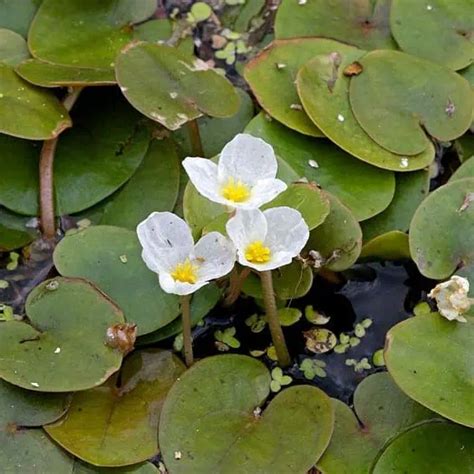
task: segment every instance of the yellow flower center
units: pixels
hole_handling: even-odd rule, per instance
[[[198,267],[191,262],[188,257],[184,262],[178,264],[175,268],[171,275],[175,281],[192,284],[196,283],[197,279],[197,271]]]
[[[247,200],[250,196],[250,191],[249,187],[240,180],[236,181],[232,176],[222,188],[222,193],[223,197],[231,201],[236,202],[243,202]]]
[[[256,263],[265,263],[269,261],[271,257],[271,251],[269,247],[264,246],[262,241],[254,241],[247,246],[245,250],[245,257],[249,262]]]

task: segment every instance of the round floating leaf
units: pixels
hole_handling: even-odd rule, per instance
[[[474,178],[474,157],[471,157],[471,158],[463,162],[462,164],[455,172],[451,177],[449,181],[451,182],[457,180],[467,178]]]
[[[349,407],[338,400],[333,400],[336,414],[334,432],[328,448],[316,466],[326,474],[367,474],[378,453],[390,439],[409,428],[429,419],[434,419],[436,415],[407,397],[394,383],[388,373],[378,373],[365,378],[356,389],[354,396],[354,407],[357,417]]]
[[[349,92],[350,78],[345,74],[346,68],[358,61],[366,53],[360,49],[344,47],[335,49],[330,55],[321,55],[312,59],[301,68],[297,76],[297,88],[299,96],[306,112],[310,118],[324,133],[328,137],[343,149],[361,160],[385,169],[404,171],[408,171],[425,167],[433,161],[435,154],[434,146],[430,143],[423,152],[417,155],[404,158],[381,147],[369,136],[359,124],[354,115],[349,100]]]
[[[38,236],[37,230],[26,226],[30,220],[29,218],[17,215],[10,212],[5,209],[0,207],[0,251],[8,251],[26,246]]]
[[[174,145],[171,140],[155,140],[151,144],[143,161],[133,176],[106,207],[101,223],[129,228],[135,230],[138,224],[154,211],[172,211],[176,203],[179,188],[180,166]]]
[[[11,321],[0,323],[0,377],[9,382],[27,389],[48,392],[60,392],[84,390],[101,384],[113,373],[119,369],[123,355],[105,345],[107,329],[115,324],[124,322],[123,314],[108,298],[87,281],[76,279],[55,278],[41,284],[32,291],[27,299],[26,310],[31,325],[25,322]]]
[[[431,0],[427,2],[414,2],[410,0],[393,0],[390,22],[393,35],[401,49],[409,53],[444,65],[452,69],[457,70],[467,66],[473,61],[473,48],[472,31],[474,27],[474,21],[472,11],[472,3],[461,0]]]
[[[325,260],[323,264],[325,268],[334,271],[342,271],[351,267],[356,261],[361,251],[362,239],[362,232],[358,222],[350,210],[331,194],[327,193],[330,204],[330,213],[322,225],[311,231],[309,240],[306,246],[306,250],[314,250],[320,253]]]
[[[472,342],[474,338],[474,319],[469,317],[466,323],[451,322],[437,314],[430,313],[413,317],[396,325],[387,334],[385,353],[385,362],[390,373],[399,387],[413,399],[447,418],[464,425],[474,427],[474,381],[472,377]]]
[[[324,0],[313,0],[298,4],[297,0],[283,0],[278,10],[275,22],[275,30],[276,38],[280,39],[296,37],[327,37],[347,43],[353,44],[366,49],[395,49],[396,45],[391,36],[389,20],[390,6],[391,0],[357,0],[353,1],[339,0],[328,2]]]
[[[325,190],[335,195],[342,203],[348,207],[359,221],[367,219],[383,211],[389,204],[393,198],[395,187],[394,173],[371,166],[353,158],[328,141],[319,139],[313,139],[294,132],[274,121],[267,120],[263,114],[258,114],[246,128],[246,132],[263,139],[272,145],[277,155],[288,164],[299,177],[305,177],[310,181],[314,181]]]
[[[159,474],[158,468],[157,468],[151,463],[145,463],[137,465],[118,468],[106,468],[91,466],[79,461],[78,459],[74,461],[73,469],[71,474]]]
[[[134,39],[149,42],[151,43],[161,41],[166,41],[171,37],[173,29],[173,22],[166,18],[164,19],[152,19],[135,27],[134,30]]]
[[[456,151],[458,155],[460,161],[463,162],[470,158],[470,157],[474,156],[474,134],[467,133],[458,139],[455,143],[456,147]],[[473,69],[474,72],[474,68]]]
[[[333,429],[333,412],[330,399],[318,388],[307,386],[298,386],[287,389],[278,394],[261,415],[254,412],[268,397],[271,377],[264,365],[252,358],[236,355],[225,355],[208,358],[196,364],[179,379],[170,391],[164,405],[160,422],[160,443],[166,467],[174,474],[187,473],[202,474],[211,472],[253,474],[259,472],[283,472],[306,473],[322,454],[328,445]]]
[[[421,273],[429,278],[438,279],[448,278],[453,272],[463,273],[474,282],[474,178],[466,178],[451,182],[439,188],[428,196],[417,209],[410,226],[409,240],[411,254]]]
[[[11,30],[0,28],[0,63],[6,64],[11,66],[15,66],[30,56],[26,42],[22,36]]]
[[[140,23],[150,17],[156,11],[156,0],[138,0],[131,2],[127,0],[109,0],[104,2],[77,0],[68,0],[66,4],[61,0],[43,0],[29,31],[28,40],[30,50],[35,57],[49,62],[69,66],[99,68],[113,68],[113,64],[119,51],[133,39],[133,24]]]
[[[169,390],[176,380],[185,370],[184,364],[170,352],[154,350],[146,350],[133,353],[125,362],[121,372],[120,386],[116,386],[116,380],[109,380],[105,385],[86,391],[75,393],[66,416],[57,423],[45,427],[46,432],[58,443],[69,452],[83,460],[97,466],[122,466],[137,463],[152,457],[158,452],[158,426],[162,405]]]
[[[394,230],[375,237],[364,244],[361,252],[360,257],[364,259],[391,260],[397,260],[410,259],[410,252],[408,235],[404,232]]]
[[[472,120],[472,93],[469,83],[459,75],[442,66],[430,62],[401,52],[387,50],[370,52],[359,60],[363,70],[360,74],[352,77],[350,83],[350,101],[354,115],[359,123],[371,138],[384,148],[401,155],[415,155],[423,152],[431,144],[426,132],[440,141],[448,141],[460,137],[469,127]]]
[[[474,431],[448,423],[426,423],[402,434],[390,443],[381,455],[371,472],[375,474],[395,474],[406,472],[413,474],[424,474],[431,471],[447,474],[471,474],[474,463]]]
[[[171,130],[176,130],[182,125],[205,114],[215,117],[228,117],[236,113],[239,107],[239,98],[230,82],[196,58],[191,58],[177,49],[163,45],[139,42],[131,45],[123,50],[117,58],[116,77],[123,93],[133,106],[145,115]]]
[[[18,1],[4,0],[0,0],[0,28],[6,28],[14,31],[26,38],[30,24],[42,0],[24,0]]]
[[[178,298],[174,295],[167,294],[160,288],[157,276],[146,267],[141,257],[142,250],[137,238],[135,231],[111,226],[93,226],[74,234],[66,236],[57,246],[54,253],[54,263],[59,272],[65,276],[86,278],[91,281],[110,296],[122,309],[128,322],[137,324],[138,335],[143,335],[161,328],[177,317],[179,313]]]
[[[29,59],[19,64],[15,71],[24,79],[33,84],[44,87],[64,87],[68,86],[75,87],[88,85],[88,86],[111,85],[116,83],[115,76],[113,69],[88,68],[60,65],[36,59]]]
[[[0,133],[33,140],[44,140],[53,138],[60,134],[63,130],[71,126],[71,120],[66,110],[55,96],[34,86],[20,78],[10,66],[0,63]]]
[[[335,51],[352,51],[353,47],[332,40],[319,38],[305,38],[301,39],[283,40],[275,41],[247,64],[245,70],[245,77],[260,104],[268,114],[290,128],[304,134],[319,137],[324,136],[322,132],[317,128],[305,113],[299,100],[294,81],[298,71],[305,63],[316,55],[329,54]]]

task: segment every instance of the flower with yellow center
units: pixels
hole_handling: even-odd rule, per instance
[[[155,212],[137,226],[137,232],[140,243],[143,249],[142,258],[149,269],[158,274],[160,285],[165,292],[180,295],[187,295],[193,293],[213,280],[221,277],[230,272],[235,262],[235,248],[231,241],[218,232],[210,232],[203,237],[195,244],[189,227],[186,222],[174,214],[167,212]]]
[[[236,214],[228,221],[226,227],[227,233],[237,249],[237,256],[240,264],[261,271],[271,270],[291,263],[292,259],[298,255],[305,245],[309,237],[309,229],[299,211],[288,207],[277,207],[261,211],[257,209],[249,210],[237,210]]]
[[[272,200],[287,188],[284,182],[276,178],[278,166],[277,160],[272,147],[261,139],[247,134],[239,134],[225,146],[220,155],[217,165],[210,159],[188,157],[183,161],[183,165],[193,185],[201,195],[212,201],[231,208],[250,209],[255,209]]]

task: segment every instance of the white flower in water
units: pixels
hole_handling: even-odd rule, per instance
[[[247,134],[239,134],[223,148],[217,165],[208,159],[200,158],[187,158],[183,161],[183,165],[192,183],[200,194],[214,202],[234,208],[255,209],[272,200],[287,188],[284,182],[276,178],[278,164],[272,147],[261,139]]]
[[[228,221],[226,227],[227,233],[237,248],[238,260],[240,264],[261,271],[271,270],[291,263],[292,259],[300,253],[309,238],[309,229],[299,211],[288,207],[277,207],[262,211],[256,209],[247,211],[237,210],[236,215]]]
[[[231,241],[218,232],[212,232],[205,235],[195,244],[189,227],[185,221],[170,212],[155,212],[138,225],[137,230],[138,237],[143,249],[142,258],[149,269],[159,275],[159,281],[162,288],[165,292],[179,295],[188,295],[209,283],[209,281],[223,276],[230,272],[235,262],[235,248]]]
[[[428,295],[428,297],[435,299],[437,303],[438,309],[440,314],[449,320],[456,320],[462,322],[466,322],[466,319],[462,315],[470,309],[473,299],[468,297],[469,289],[469,281],[465,278],[454,275],[447,281],[440,283],[434,287]]]

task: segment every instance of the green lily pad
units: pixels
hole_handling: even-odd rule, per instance
[[[460,275],[464,275],[474,282],[474,206],[472,198],[474,194],[474,178],[466,178],[451,182],[439,188],[428,196],[417,209],[410,226],[409,240],[411,255],[421,273],[429,278],[438,279],[445,279],[455,272]]]
[[[72,87],[87,86],[112,85],[116,83],[114,71],[113,69],[90,68],[60,65],[36,59],[28,59],[17,66],[16,71],[23,79],[33,84],[44,87]]]
[[[273,120],[267,120],[263,114],[259,114],[247,125],[246,132],[263,139],[273,146],[276,154],[289,165],[298,176],[307,178],[311,182],[315,182],[325,190],[335,195],[346,206],[350,209],[359,221],[370,218],[384,210],[392,200],[395,189],[395,182],[394,173],[374,167],[352,157],[327,140],[317,139],[303,136],[285,127]]]
[[[313,273],[310,267],[303,266],[302,262],[294,261],[290,264],[282,267],[272,272],[273,286],[276,297],[282,300],[294,299],[302,297],[308,293],[311,288],[313,281]],[[247,278],[243,284],[242,291],[249,296],[259,299],[263,298],[260,279],[255,273],[251,273]]]
[[[309,118],[303,109],[294,84],[298,70],[309,60],[319,54],[329,54],[335,51],[352,51],[353,47],[329,39],[319,38],[300,38],[288,40],[278,40],[273,42],[257,56],[248,62],[245,68],[245,77],[260,104],[265,111],[280,122],[290,128],[306,135],[320,137],[325,136]]]
[[[138,25],[134,28],[134,39],[151,43],[161,41],[166,41],[171,37],[173,28],[173,22],[166,18],[162,19],[151,19],[142,24]]]
[[[115,324],[124,322],[123,313],[103,294],[87,281],[78,279],[67,279],[58,277],[40,284],[29,294],[26,304],[26,310],[30,323],[15,321],[0,322],[0,377],[13,384],[31,390],[46,392],[61,392],[83,390],[99,385],[120,368],[123,354],[105,345],[107,329]]]
[[[430,143],[423,152],[417,155],[404,158],[381,147],[369,136],[359,124],[354,115],[349,100],[350,77],[345,75],[346,68],[358,61],[366,52],[355,48],[349,49],[346,45],[343,49],[337,48],[331,54],[318,56],[312,59],[303,66],[298,73],[296,82],[299,96],[308,116],[325,134],[329,138],[346,151],[361,160],[382,168],[397,171],[409,171],[426,167],[433,161],[435,154],[434,146]]]
[[[365,49],[396,49],[396,45],[391,36],[389,17],[391,0],[357,0],[353,1],[339,0],[328,2],[324,0],[313,0],[299,4],[296,0],[283,0],[278,10],[275,22],[275,33],[277,39],[297,37],[326,37],[352,44]]]
[[[324,258],[323,267],[336,272],[345,270],[351,267],[356,261],[361,251],[362,239],[362,233],[360,225],[350,210],[335,197],[327,192],[330,204],[330,212],[323,224],[311,231],[309,240],[306,246],[306,250],[315,250]]]
[[[74,461],[73,469],[71,474],[159,474],[158,468],[149,462],[136,465],[117,468],[107,468],[91,466],[84,463],[78,460]]]
[[[17,215],[10,212],[5,209],[0,207],[0,251],[8,251],[26,246],[34,240],[39,235],[37,230],[32,228],[27,227],[27,223],[31,220],[29,218]]]
[[[32,22],[28,37],[29,48],[34,57],[49,62],[68,66],[98,68],[113,68],[116,57],[120,50],[133,39],[133,24],[140,23],[150,17],[156,11],[156,2],[152,0],[137,0],[132,2],[125,0],[110,0],[103,2],[76,0],[68,0],[66,4],[61,0],[43,0],[42,4]]]
[[[71,121],[68,113],[56,97],[49,92],[38,88],[20,78],[10,66],[0,63],[0,133],[33,140],[43,140],[55,138],[65,129],[71,126]]]
[[[137,225],[153,211],[172,211],[176,203],[178,196],[180,173],[180,165],[173,142],[168,140],[155,140],[151,143],[148,151],[142,163],[132,177],[105,208],[101,224],[120,226],[135,230]]]
[[[413,317],[398,324],[388,332],[384,356],[387,367],[398,386],[409,396],[425,406],[451,420],[470,427],[474,427],[474,399],[472,395],[474,388],[474,381],[472,377],[472,343],[474,336],[474,319],[469,317],[466,323],[451,322],[437,314],[424,314]]]
[[[144,461],[158,453],[158,426],[162,405],[169,390],[176,380],[185,370],[184,364],[170,352],[155,350],[146,350],[133,353],[122,366],[120,383],[117,387],[117,380],[110,380],[103,386],[74,394],[70,407],[65,417],[55,424],[44,427],[46,432],[59,444],[68,451],[83,460],[94,465],[111,467],[128,465]]]
[[[459,75],[442,66],[430,62],[401,52],[388,50],[370,52],[359,60],[363,70],[360,74],[352,77],[350,83],[350,101],[354,115],[359,123],[371,138],[384,148],[401,155],[415,155],[423,152],[431,143],[426,133],[441,141],[448,141],[459,137],[470,127],[472,119],[472,93],[469,83]]]
[[[284,390],[275,397],[261,415],[254,411],[262,405],[269,394],[270,375],[262,363],[249,357],[237,355],[222,355],[208,358],[196,364],[179,379],[170,391],[164,405],[160,422],[160,444],[166,466],[173,474],[188,473],[198,474],[210,472],[252,474],[256,473],[283,472],[306,473],[322,454],[328,445],[333,429],[333,412],[330,399],[318,388],[307,386],[297,386]]]
[[[0,63],[6,64],[10,66],[15,66],[25,59],[30,57],[26,41],[22,36],[11,30],[0,28]]]
[[[393,0],[390,22],[393,36],[402,50],[413,55],[421,57],[431,61],[439,63],[454,70],[462,69],[472,63],[474,46],[472,36],[474,25],[471,3],[460,0],[431,0],[427,2],[414,2],[410,0]]]
[[[451,177],[449,181],[451,182],[457,180],[467,178],[474,178],[474,157],[471,157],[471,158],[463,162],[462,164],[455,172]]]
[[[458,156],[461,162],[465,161],[474,155],[474,134],[467,133],[458,139],[455,143]]]
[[[137,334],[142,335],[152,332],[164,326],[176,318],[179,314],[178,299],[175,295],[165,294],[159,285],[157,276],[146,267],[141,257],[142,250],[135,232],[127,229],[109,226],[92,226],[74,234],[66,236],[57,246],[54,253],[54,262],[57,269],[63,276],[87,278],[95,284],[112,298],[122,309],[128,322],[137,324]]]
[[[338,400],[333,400],[336,415],[334,433],[328,448],[317,464],[318,469],[327,474],[365,474],[371,472],[371,467],[378,454],[387,442],[399,433],[426,420],[435,418],[438,416],[407,397],[395,384],[388,373],[378,373],[365,378],[357,388],[354,394],[354,407],[355,413],[345,404]]]
[[[371,239],[363,245],[360,257],[361,259],[380,260],[406,260],[410,259],[409,239],[407,234],[398,230],[394,230],[375,237]]]
[[[403,472],[410,472],[410,474],[424,474],[433,470],[445,474],[471,474],[474,463],[474,431],[448,423],[427,423],[407,431],[391,442],[384,450],[371,472],[375,474],[397,474]]]
[[[230,83],[200,60],[191,58],[177,49],[164,45],[139,42],[126,47],[118,56],[116,62],[116,77],[123,93],[133,106],[145,115],[171,130],[176,130],[184,124],[205,114],[215,117],[228,117],[234,115],[239,107],[239,97]]]
[[[11,0],[0,0],[0,28],[5,28],[10,29],[25,37],[27,36],[29,27],[32,20],[42,0],[17,0],[12,2]]]

